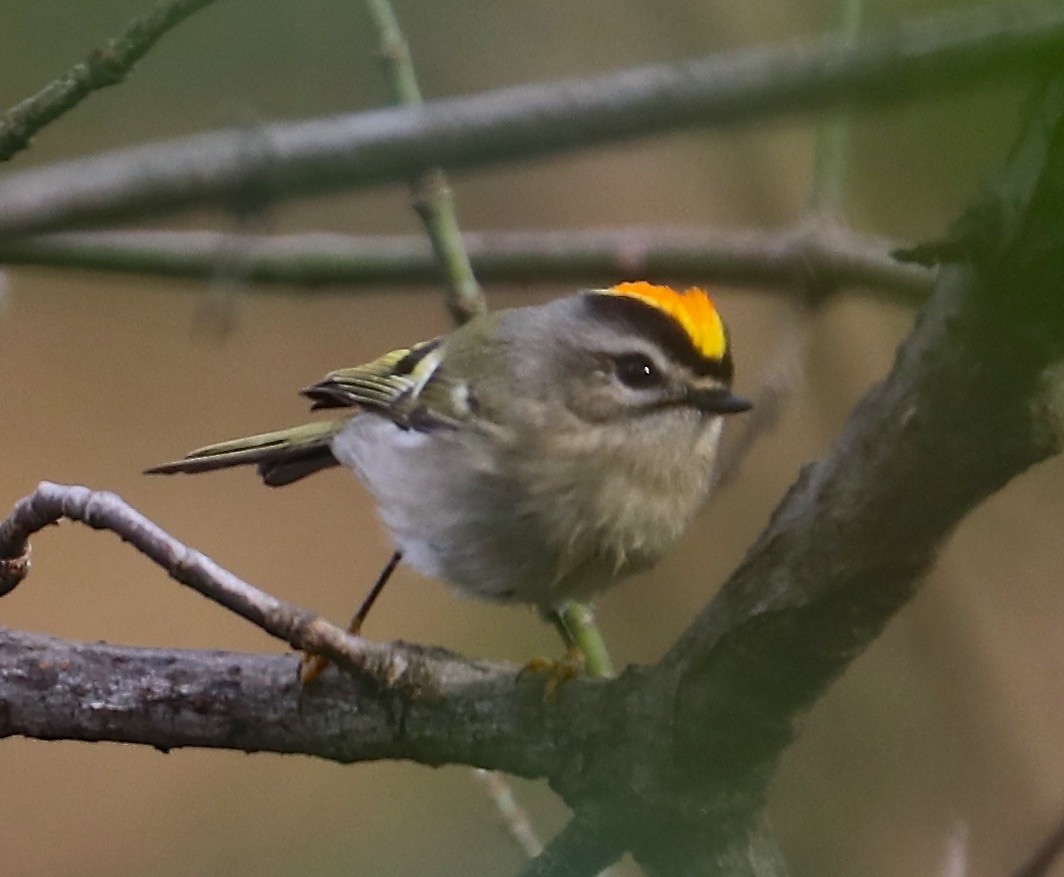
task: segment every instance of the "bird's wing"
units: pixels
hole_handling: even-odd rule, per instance
[[[403,349],[395,350],[366,364],[333,371],[324,380],[300,392],[313,401],[312,410],[347,407],[358,407],[379,412],[389,417],[402,427],[424,431],[441,426],[453,426],[469,413],[462,396],[441,373],[443,336]]]

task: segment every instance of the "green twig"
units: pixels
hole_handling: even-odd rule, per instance
[[[84,62],[78,64],[35,94],[12,107],[0,117],[0,161],[5,161],[28,146],[33,136],[45,126],[77,105],[92,92],[121,82],[133,66],[165,33],[213,0],[163,0],[145,14],[131,21],[123,34],[109,40],[104,48],[94,50]]]
[[[418,175],[412,182],[415,206],[430,240],[434,254],[448,286],[448,307],[454,319],[460,324],[487,310],[486,301],[472,269],[462,238],[452,191],[441,168],[433,167]],[[423,101],[408,47],[390,0],[366,0],[366,5],[378,34],[381,59],[394,104],[404,106],[421,106]]]

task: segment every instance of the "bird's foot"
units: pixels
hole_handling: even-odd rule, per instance
[[[553,700],[564,683],[584,675],[586,668],[586,661],[583,653],[577,646],[571,645],[561,659],[554,659],[543,657],[532,658],[520,672],[519,677],[531,673],[545,675],[545,683],[543,696],[544,700],[548,702]]]

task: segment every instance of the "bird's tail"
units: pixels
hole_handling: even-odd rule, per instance
[[[272,486],[286,485],[322,469],[338,465],[330,447],[331,439],[337,435],[350,418],[346,417],[328,421],[321,421],[287,429],[246,437],[207,446],[193,451],[181,459],[147,469],[145,474],[195,473],[245,465],[255,465],[265,484]]]

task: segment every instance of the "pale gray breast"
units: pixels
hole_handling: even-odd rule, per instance
[[[331,450],[340,462],[354,470],[376,500],[383,521],[408,564],[424,574],[444,580],[462,592],[488,599],[548,605],[557,556],[545,540],[541,520],[520,505],[517,486],[498,471],[489,443],[475,431],[441,429],[426,433],[411,429],[403,430],[385,417],[368,412],[356,415],[333,441]]]

